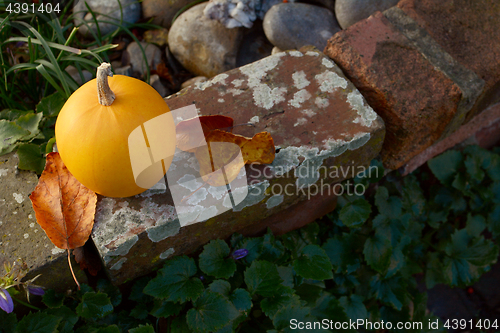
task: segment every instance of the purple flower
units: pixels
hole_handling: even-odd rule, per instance
[[[41,287],[29,286],[28,287],[28,292],[31,294],[35,295],[40,296],[44,295],[45,292],[44,291]]]
[[[5,312],[10,313],[13,311],[14,307],[13,301],[10,295],[6,289],[0,288],[0,308],[5,311]]]
[[[246,249],[237,249],[239,250],[235,250],[231,256],[232,258],[236,260],[241,259],[248,255],[248,250]]]

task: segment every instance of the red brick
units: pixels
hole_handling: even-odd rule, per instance
[[[386,137],[381,154],[385,168],[396,169],[439,139],[455,116],[462,94],[458,86],[442,72],[435,68],[407,37],[384,17],[382,13],[378,12],[369,18],[333,36],[325,49],[325,53],[337,63],[348,77],[362,93],[373,108],[384,119],[386,126]]]
[[[492,106],[476,116],[470,121],[461,127],[454,133],[448,137],[434,145],[428,148],[420,154],[411,159],[404,167],[403,171],[403,175],[409,174],[425,163],[425,162],[460,143],[473,144],[477,144],[484,148],[488,149],[500,143],[500,103]]]
[[[398,5],[404,12],[428,32],[441,46],[447,52],[460,63],[474,72],[485,81],[485,90],[469,114],[468,119],[489,106],[500,101],[500,1],[496,0],[401,0]]]

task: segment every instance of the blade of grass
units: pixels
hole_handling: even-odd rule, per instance
[[[52,77],[46,70],[43,65],[44,64],[39,64],[36,68],[39,73],[59,92],[64,96],[66,96],[66,94],[64,90],[56,83]]]
[[[75,35],[78,30],[79,29],[75,27],[71,32],[68,38],[64,44],[64,46],[69,46],[67,45],[71,42]],[[59,61],[64,51],[61,50],[56,60]]]
[[[28,24],[24,22],[20,21],[15,22],[24,26],[30,30],[42,44],[49,59],[52,64],[54,65],[55,71],[63,87],[65,94],[66,98],[69,98],[70,94],[70,90],[68,84],[65,80],[61,69],[58,64],[54,55],[52,52],[50,47],[45,40],[39,33],[38,31]]]
[[[54,76],[55,72],[55,66],[53,66],[53,64],[43,59],[36,59],[35,62],[43,65],[48,73],[50,74],[51,72]],[[65,70],[63,72],[64,78],[68,83],[68,84],[72,90],[73,91],[79,88],[77,84],[69,80],[70,76]]]
[[[58,50],[70,52],[78,55],[82,54],[82,50],[80,49],[56,43],[50,42],[46,42],[47,45],[53,48]],[[7,43],[14,42],[28,42],[28,38],[31,38],[29,37],[12,37],[5,40],[2,44],[2,45]],[[40,40],[36,39],[31,39],[31,43],[44,46],[43,45],[43,44]]]

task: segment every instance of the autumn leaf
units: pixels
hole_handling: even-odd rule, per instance
[[[204,140],[211,131],[218,129],[225,129],[230,132],[233,125],[233,118],[220,115],[213,115],[211,116],[205,116],[197,117],[179,122],[176,127],[176,133],[177,147],[181,150],[189,152],[195,152],[198,146],[205,144]]]
[[[63,163],[58,153],[49,153],[46,158],[46,165],[44,170],[35,189],[30,196],[38,224],[40,225],[54,245],[62,249],[73,249],[83,246],[89,237],[93,226],[97,197],[95,193],[88,189],[74,178]]]
[[[196,150],[195,154],[200,166],[200,174],[205,182],[213,186],[222,186],[229,183],[236,178],[244,164],[253,163],[263,163],[268,164],[273,162],[275,155],[274,141],[269,133],[265,132],[258,133],[251,139],[238,135],[218,130],[212,130],[206,137],[207,146],[200,147]]]
[[[71,272],[79,289],[81,288],[74,274],[70,260],[70,254],[69,250],[81,247],[85,244],[89,237],[93,227],[97,197],[95,193],[84,186],[71,174],[64,164],[58,153],[49,153],[46,157],[46,164],[35,190],[31,193],[30,198],[34,209],[37,222],[42,228],[55,246],[68,251],[68,261]]]

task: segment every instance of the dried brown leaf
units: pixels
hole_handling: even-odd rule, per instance
[[[83,246],[89,237],[93,226],[97,197],[95,193],[84,186],[75,178],[70,173],[62,161],[58,153],[49,153],[46,158],[46,165],[44,170],[35,189],[30,196],[38,224],[40,225],[54,245],[62,249],[73,249]]]

